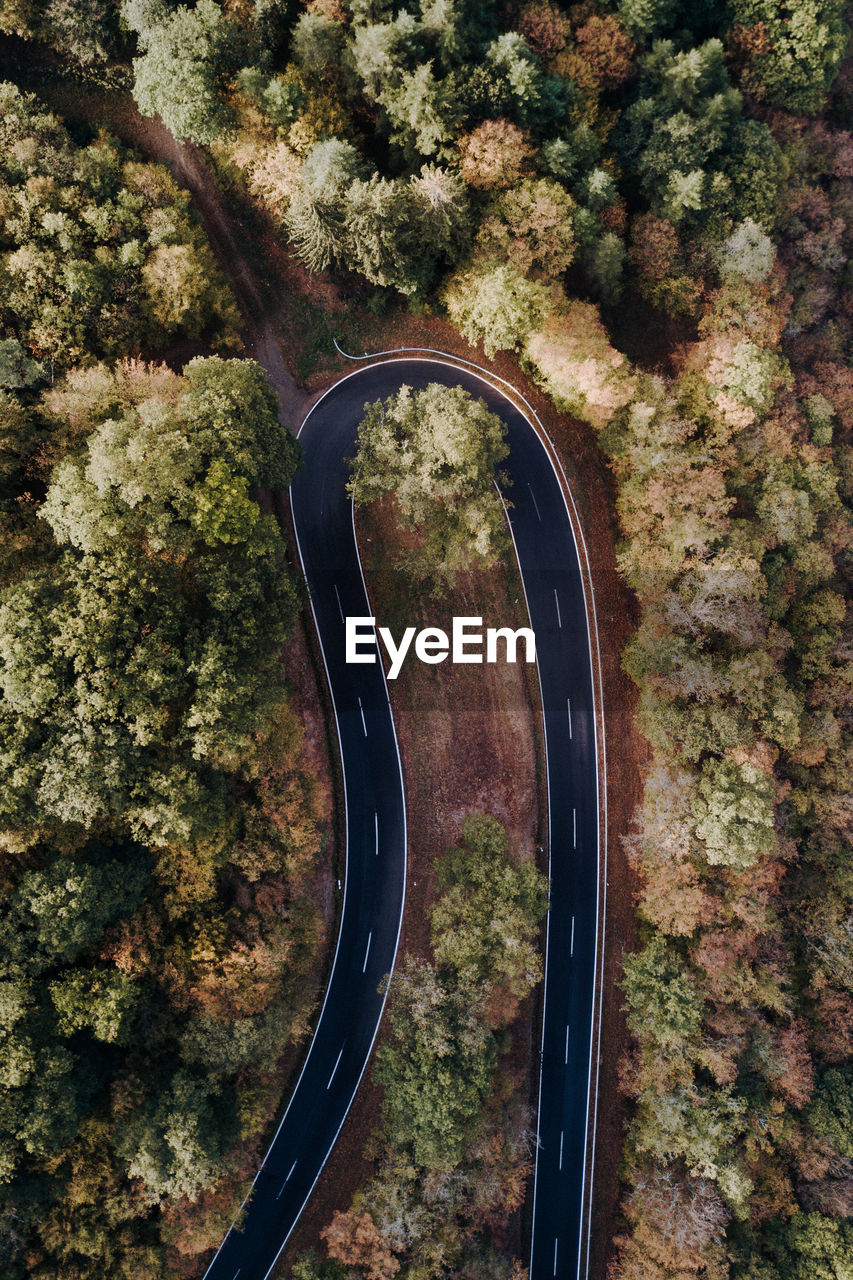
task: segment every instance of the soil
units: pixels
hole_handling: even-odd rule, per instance
[[[43,72],[34,87],[50,107],[70,120],[107,128],[149,158],[170,164],[177,180],[191,191],[217,257],[228,276],[245,319],[245,349],[265,366],[281,400],[283,422],[294,427],[312,398],[353,366],[334,351],[332,335],[354,354],[403,347],[430,347],[472,360],[514,383],[533,405],[559,451],[579,509],[587,544],[598,611],[605,724],[608,745],[607,804],[608,883],[591,1278],[603,1280],[616,1224],[619,1162],[626,1105],[617,1089],[617,1065],[628,1041],[617,981],[623,952],[634,947],[636,878],[620,843],[640,796],[647,749],[633,726],[634,690],[620,666],[620,653],[636,621],[636,604],[619,579],[615,561],[616,526],[613,483],[590,427],[558,413],[508,352],[489,362],[439,317],[408,312],[397,304],[378,317],[361,305],[368,295],[354,281],[338,285],[324,277],[312,277],[287,253],[275,228],[238,193],[222,194],[205,154],[177,143],[159,122],[141,118],[127,94],[90,89]],[[531,694],[492,685],[463,692],[477,706],[478,719],[460,727],[457,714],[462,691],[421,683],[421,674],[400,679],[394,698],[403,745],[413,852],[402,948],[417,952],[427,946],[424,904],[432,890],[431,859],[458,835],[458,824],[467,808],[487,806],[504,816],[521,848],[530,849],[537,825]],[[367,1073],[348,1121],[284,1259],[280,1274],[289,1274],[287,1263],[301,1248],[318,1245],[318,1233],[371,1170],[360,1153],[378,1117],[380,1098]],[[324,703],[305,666],[302,711]],[[373,590],[380,595],[382,575],[373,574]],[[309,741],[320,742],[320,729],[309,730]],[[527,1045],[536,1035],[528,1019]]]

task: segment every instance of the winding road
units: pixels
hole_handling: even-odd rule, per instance
[[[594,1117],[594,1044],[599,914],[599,800],[595,710],[589,629],[579,559],[564,492],[552,461],[534,426],[507,396],[473,372],[436,359],[407,358],[367,364],[336,383],[310,410],[300,431],[306,462],[290,489],[293,518],[329,683],[341,746],[346,806],[346,874],[339,937],[323,1008],[296,1088],[247,1198],[239,1227],[232,1227],[205,1273],[205,1280],[268,1280],[341,1129],[370,1056],[385,1001],[382,978],[393,970],[401,927],[406,877],[406,820],[402,770],[382,664],[347,666],[344,659],[344,617],[370,613],[355,541],[352,507],[344,488],[364,403],[391,395],[404,383],[417,389],[431,382],[462,386],[485,400],[507,425],[510,521],[537,649],[547,757],[551,902],[548,918],[540,1090],[530,1266],[531,1280],[580,1280],[588,1268],[589,1178],[587,1156]]]

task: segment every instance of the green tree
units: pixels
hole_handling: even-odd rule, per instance
[[[731,866],[743,870],[774,849],[775,843],[773,810],[774,786],[772,776],[751,762],[738,763],[729,759],[711,759],[704,763],[698,786],[698,795],[692,806],[697,834],[704,844],[704,852],[710,864]]]
[[[341,264],[346,260],[348,241],[345,214],[345,199],[347,191],[355,181],[363,177],[364,165],[355,148],[349,143],[337,138],[315,144],[302,163],[297,189],[285,218],[285,224],[299,257],[314,271],[321,271],[333,264]]]
[[[432,911],[433,944],[437,965],[453,968],[465,986],[487,985],[505,988],[517,999],[523,999],[541,978],[541,959],[536,943],[539,924],[547,908],[547,882],[531,861],[515,867],[510,859],[506,832],[499,822],[485,815],[470,815],[463,824],[463,845],[450,850],[439,863],[439,886],[442,892]]]
[[[223,1173],[223,1157],[233,1120],[226,1100],[221,1094],[217,1096],[210,1084],[200,1076],[180,1068],[137,1120],[133,1121],[118,1138],[117,1147],[126,1161],[129,1176],[141,1179],[148,1204],[160,1204],[169,1199],[187,1199],[193,1201]]]
[[[656,1052],[681,1057],[696,1043],[701,1027],[704,1003],[701,991],[685,970],[672,946],[659,933],[654,932],[641,951],[624,956],[622,985],[629,1009],[628,1021],[633,1030],[652,1042]]]
[[[62,978],[50,984],[50,994],[58,1015],[58,1026],[61,1033],[69,1037],[82,1028],[90,1028],[95,1038],[106,1043],[127,1043],[131,1036],[133,1019],[141,1004],[140,994],[131,978],[115,969],[77,969],[66,971]]]
[[[456,1166],[479,1127],[481,1107],[490,1087],[496,1057],[494,1041],[478,1011],[476,992],[424,966],[408,960],[393,978],[390,1014],[391,1037],[377,1052],[375,1076],[385,1089],[383,1106],[388,1137],[395,1148],[408,1152],[416,1164],[423,1168],[448,1171]]]
[[[844,53],[849,33],[844,21],[845,5],[839,0],[791,0],[782,7],[771,0],[732,0],[731,13],[734,24],[729,37],[742,68],[742,82],[746,90],[757,98],[799,114],[815,114],[822,109]]]
[[[818,1135],[829,1140],[841,1158],[849,1160],[853,1157],[853,1066],[830,1067],[819,1080],[807,1112],[809,1123]]]
[[[541,327],[552,306],[552,295],[545,285],[525,277],[510,265],[493,266],[489,262],[476,261],[471,269],[460,271],[447,282],[442,295],[448,313],[456,328],[472,345],[481,341],[485,352],[490,359],[498,350],[512,350],[523,344],[530,334]]]
[[[421,532],[423,544],[406,558],[406,566],[419,577],[431,578],[436,588],[455,579],[456,573],[493,562],[507,548],[508,538],[500,500],[494,490],[497,468],[507,455],[502,421],[464,389],[434,383],[417,392],[406,386],[387,400],[368,405],[359,429],[359,445],[348,489],[355,502],[368,503],[393,492],[404,527]]]
[[[729,234],[736,224],[749,217],[764,227],[773,227],[783,167],[778,148],[767,126],[741,119],[741,96],[729,81],[722,42],[713,38],[696,47],[680,51],[668,40],[657,41],[642,61],[643,76],[639,98],[622,114],[619,142],[623,157],[638,177],[653,212],[675,224],[710,225],[716,235]]]
[[[235,27],[225,18],[217,0],[199,0],[193,8],[184,5],[165,15],[152,26],[139,29],[139,40],[145,51],[134,62],[134,96],[141,111],[148,115],[159,115],[168,129],[180,140],[188,139],[202,145],[211,143],[232,125],[232,116],[222,99],[222,91],[229,75],[236,71],[239,57]]]

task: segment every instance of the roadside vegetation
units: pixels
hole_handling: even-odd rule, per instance
[[[414,535],[396,564],[422,588],[439,595],[453,586],[459,573],[493,566],[508,550],[510,541],[501,500],[495,489],[499,463],[506,459],[505,428],[500,418],[464,389],[432,383],[417,392],[404,385],[394,397],[369,405],[359,426],[358,445],[347,490],[358,505],[390,496],[402,528]]]
[[[319,1263],[311,1254],[300,1257],[292,1272],[300,1280],[333,1280],[340,1272],[367,1280],[394,1280],[446,1273],[471,1279],[519,1276],[522,1262],[508,1259],[498,1246],[510,1216],[522,1204],[535,1146],[535,1120],[506,1056],[510,1043],[509,1030],[522,1002],[541,978],[542,963],[536,936],[547,906],[547,881],[531,861],[519,861],[509,848],[505,830],[493,817],[473,813],[464,820],[461,843],[447,852],[437,864],[439,895],[431,911],[432,962],[406,957],[392,979],[389,1012],[390,1031],[377,1054],[374,1077],[383,1087],[383,1123],[370,1139],[368,1151],[375,1163],[376,1174],[358,1190],[349,1211],[338,1211],[322,1233],[330,1261]]]
[[[623,657],[639,696],[638,722],[651,747],[644,799],[627,842],[639,878],[640,949],[624,958],[623,986],[632,1039],[621,1077],[631,1108],[611,1280],[806,1280],[843,1277],[853,1251],[853,1152],[850,1147],[853,956],[850,801],[851,253],[853,154],[849,17],[841,0],[765,0],[470,4],[465,0],[336,0],[172,3],[4,0],[0,27],[44,41],[91,67],[119,58],[133,73],[136,101],[181,137],[208,147],[222,181],[252,198],[305,266],[375,311],[443,314],[487,358],[510,352],[564,410],[588,422],[612,468],[621,533],[618,564],[640,603],[640,624]],[[161,495],[138,507],[98,487],[96,460],[78,461],[106,423],[142,412],[136,392],[70,437],[62,381],[46,392],[52,369],[138,353],[156,323],[176,333],[228,333],[228,308],[186,221],[162,239],[147,224],[182,206],[162,175],[147,177],[148,204],[133,204],[142,178],[107,139],[81,150],[65,139],[46,170],[35,153],[55,144],[51,124],[37,147],[14,135],[5,149],[3,288],[4,341],[9,585],[16,618],[37,612],[43,647],[68,614],[62,566],[90,554],[79,540],[92,493],[124,531],[121,550],[153,575],[173,518]],[[435,1250],[435,1209],[420,1202],[446,1176],[420,1129],[402,1130],[386,1073],[388,1170],[371,1180],[330,1230],[331,1274],[441,1276],[470,1264],[456,1234],[468,1201],[447,1200],[448,1254]],[[256,477],[228,455],[184,483],[186,544],[203,537],[190,518],[207,489],[223,529],[244,532],[227,555],[249,554],[264,525],[248,515]],[[125,835],[148,851],[158,810],[137,763],[130,786],[120,769],[103,782]],[[19,642],[7,660],[21,697],[45,685],[45,734],[62,743],[63,677]],[[433,992],[436,1019],[459,973],[437,961],[403,970],[400,990]],[[423,1208],[423,1249],[383,1233],[392,1191]],[[471,1114],[489,1115],[488,1018],[470,1039],[472,1078],[484,1086]],[[102,183],[116,213],[103,224],[62,193]],[[54,813],[61,791],[38,782],[38,803],[56,824],[58,857],[79,817]],[[13,751],[16,819],[28,831],[36,790]],[[392,1062],[413,1039],[413,1004],[393,999]],[[143,861],[110,911],[131,920],[144,900]],[[14,854],[9,893],[42,868],[41,843]],[[456,1112],[445,1153],[464,1171],[473,1140]],[[164,770],[188,731],[177,712],[159,726]],[[74,981],[57,971],[56,1025],[74,1026]],[[158,393],[176,414],[191,408],[190,390]],[[88,853],[91,876],[109,876],[110,855]],[[56,1156],[26,1155],[39,1177]],[[394,414],[374,406],[372,422],[387,430]],[[69,793],[95,785],[82,768]],[[181,267],[185,291],[162,288]],[[13,1026],[30,1006],[14,995]],[[60,1161],[51,1188],[72,1176]],[[128,817],[138,790],[143,817]]]
[[[0,1213],[5,1277],[121,1278],[189,1273],[225,1230],[280,1094],[281,1054],[305,1036],[316,992],[315,960],[324,929],[310,886],[321,843],[319,794],[302,758],[302,730],[288,704],[280,653],[298,610],[281,532],[258,495],[285,488],[299,461],[299,448],[277,420],[278,403],[256,363],[214,356],[194,358],[180,374],[138,358],[156,343],[193,336],[236,347],[237,308],[185,199],[166,170],[142,163],[105,136],[80,146],[33,100],[4,85],[0,161],[0,315],[0,490],[3,548],[0,564]]]

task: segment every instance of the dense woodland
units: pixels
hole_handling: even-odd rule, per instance
[[[565,410],[589,421],[612,465],[621,531],[619,567],[640,602],[641,623],[624,656],[652,758],[629,846],[641,880],[639,951],[625,957],[623,987],[634,1042],[621,1076],[632,1104],[613,1280],[843,1280],[853,1258],[853,937],[850,554],[853,157],[850,17],[840,0],[636,0],[568,5],[457,0],[200,0],[193,6],[158,0],[2,0],[0,28],[45,42],[86,68],[125,67],[140,108],[209,150],[222,181],[255,199],[307,267],[369,292],[371,306],[442,313],[488,356],[509,350]],[[251,366],[201,360],[179,376],[137,365],[97,365],[143,351],[154,327],[226,342],[235,321],[184,203],[166,174],[125,155],[107,138],[75,148],[54,121],[5,88],[0,283],[5,543],[1,682],[12,727],[3,758],[5,930],[45,941],[6,944],[10,1055],[6,1237],[19,1273],[159,1275],[164,1240],[187,1255],[212,1243],[219,1202],[181,1181],[182,1138],[169,1138],[170,1099],[194,1098],[191,1168],[218,1176],[229,1126],[206,1124],[223,1097],[234,1141],[250,1141],[268,1101],[264,1077],[248,1076],[238,1047],[279,1016],[299,1026],[299,998],[282,996],[281,966],[237,1023],[218,1005],[223,958],[244,946],[268,947],[274,918],[297,953],[315,925],[296,909],[298,869],[312,854],[309,787],[299,803],[297,854],[270,840],[262,785],[282,719],[270,694],[271,658],[293,606],[259,587],[281,553],[255,490],[287,479],[266,474],[270,406]],[[435,966],[405,966],[392,993],[392,1038],[378,1069],[387,1093],[385,1128],[375,1140],[377,1173],[327,1231],[329,1262],[301,1261],[301,1272],[363,1277],[503,1274],[508,1266],[481,1243],[509,1203],[526,1119],[506,1116],[493,1200],[484,1191],[483,1137],[498,1131],[501,1018],[457,1002],[469,958],[446,956],[437,919]],[[451,1024],[472,1096],[457,1099],[437,1156],[431,1114],[406,1104],[442,1018]],[[123,657],[112,685],[105,673],[118,647],[147,680],[121,694],[109,771],[95,769],[88,747],[132,664]],[[39,911],[55,916],[72,857],[82,905],[96,894],[104,910],[40,934]],[[127,459],[146,457],[146,436],[168,453],[179,437],[193,442],[167,491]],[[243,650],[228,649],[226,616],[237,581],[259,623]],[[192,946],[214,881],[228,889],[218,940]],[[220,407],[220,380],[252,389],[250,423]],[[130,1018],[156,1029],[142,1062],[121,1045]],[[204,429],[211,397],[228,425],[215,453]],[[115,1045],[98,1076],[85,1054],[94,1037]],[[51,1080],[77,1081],[65,1111],[51,1103]],[[259,893],[281,894],[282,916],[250,908]],[[142,918],[156,920],[156,945],[139,961]],[[100,993],[84,1026],[79,991],[84,980]],[[215,1025],[221,1057],[192,1049]],[[110,596],[111,573],[136,595]]]
[[[256,363],[215,356],[190,360],[181,374],[137,358],[155,343],[198,335],[235,345],[237,310],[183,194],[165,170],[139,162],[107,137],[77,147],[57,119],[7,83],[2,96],[0,163],[0,442],[3,543],[0,603],[0,1073],[0,1258],[7,1277],[149,1277],[192,1273],[229,1220],[281,1091],[278,1065],[285,1047],[305,1037],[317,986],[312,967],[323,927],[307,887],[320,848],[316,786],[301,763],[301,730],[288,704],[279,653],[298,606],[277,521],[258,502],[260,491],[285,488],[298,462],[298,448],[277,420],[278,403]]]

